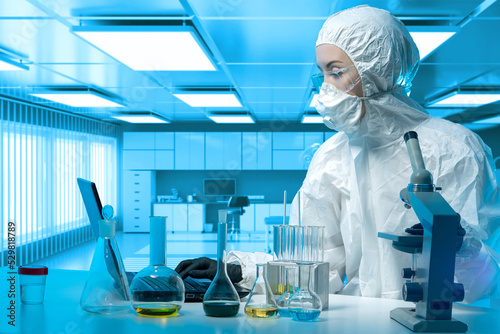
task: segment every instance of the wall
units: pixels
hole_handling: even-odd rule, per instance
[[[492,150],[492,154],[494,158],[500,156],[500,126],[495,126],[497,127],[493,127],[486,129],[481,130],[477,130],[473,131],[476,132],[491,149]],[[497,165],[498,169],[500,166]]]
[[[212,171],[156,171],[156,188],[157,195],[171,195],[171,188],[176,188],[179,192],[179,194],[185,201],[188,194],[197,193],[200,202],[204,201],[202,197],[203,193],[203,178],[232,178],[236,179],[236,189],[237,195],[265,195],[265,202],[269,203],[273,202],[278,203],[283,203],[283,191],[287,189],[287,202],[291,202],[296,193],[302,184],[307,171]]]

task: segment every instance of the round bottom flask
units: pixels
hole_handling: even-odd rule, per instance
[[[299,290],[290,298],[289,307],[289,311],[293,319],[299,321],[312,321],[319,317],[322,309],[322,303],[320,297],[312,290],[312,283],[314,280],[314,272],[315,264],[299,264]]]
[[[183,279],[174,271],[166,266],[166,217],[150,217],[150,265],[139,272],[134,278],[130,287],[132,295],[132,305],[136,312],[141,316],[162,317],[175,316],[183,306],[185,289]]]

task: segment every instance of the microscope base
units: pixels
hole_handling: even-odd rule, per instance
[[[398,308],[391,310],[390,315],[391,318],[414,332],[439,332],[444,333],[455,332],[463,333],[468,330],[468,325],[453,318],[450,320],[427,320],[416,316],[415,308]]]

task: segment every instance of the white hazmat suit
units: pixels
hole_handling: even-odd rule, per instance
[[[461,224],[467,232],[462,247],[456,257],[456,281],[465,285],[465,302],[471,302],[496,290],[499,267],[492,257],[492,251],[483,243],[500,225],[500,198],[490,150],[477,135],[460,125],[429,116],[421,107],[406,95],[418,68],[419,58],[418,49],[403,24],[387,11],[365,6],[359,6],[332,15],[321,29],[316,45],[331,44],[343,50],[353,62],[360,76],[364,97],[360,98],[341,92],[329,83],[323,83],[316,108],[339,132],[324,143],[314,155],[300,191],[300,211],[297,195],[292,205],[290,224],[298,224],[298,211],[301,216],[301,225],[325,225],[325,260],[330,263],[330,292],[373,297],[400,298],[403,281],[400,273],[402,268],[411,267],[411,255],[393,249],[390,241],[376,237],[378,232],[403,233],[404,229],[419,222],[413,210],[405,209],[398,193],[409,184],[412,171],[410,161],[403,137],[406,131],[417,131],[426,168],[433,174],[435,185],[443,188],[441,194],[461,217]],[[228,260],[241,262],[243,269],[243,285],[250,285],[254,278],[254,263],[269,259],[262,254],[256,255],[233,251]],[[360,109],[364,103],[365,109],[363,117]],[[347,285],[343,284],[346,275]]]

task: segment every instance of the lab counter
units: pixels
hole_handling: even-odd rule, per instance
[[[389,311],[397,307],[408,307],[412,305],[403,301],[338,295],[330,295],[328,310],[322,312],[318,319],[312,322],[298,322],[291,319],[281,317],[265,319],[248,318],[243,311],[244,303],[241,304],[239,314],[232,318],[214,318],[205,316],[201,303],[185,303],[178,316],[170,318],[155,318],[138,316],[132,309],[127,313],[112,315],[101,315],[84,312],[80,307],[79,301],[87,276],[87,271],[78,271],[50,269],[46,284],[45,301],[43,305],[21,305],[21,333],[75,333],[128,333],[132,334],[145,333],[260,333],[333,333],[337,334],[368,333],[413,333],[389,318]],[[500,333],[500,310],[454,305],[454,317],[468,324],[470,333]]]

